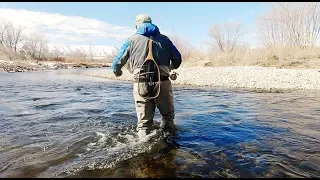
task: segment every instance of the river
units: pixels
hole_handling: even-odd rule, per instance
[[[132,84],[128,82],[113,81],[84,75],[96,71],[111,71],[107,69],[74,69],[16,73],[0,74],[0,177],[160,177],[273,177],[320,177],[320,93],[308,91],[291,91],[280,93],[268,93],[237,89],[184,87],[174,86],[174,97],[178,129],[174,135],[165,140],[160,136],[147,143],[139,142],[135,132],[136,116],[132,92]],[[161,117],[156,110],[155,122],[159,122]]]

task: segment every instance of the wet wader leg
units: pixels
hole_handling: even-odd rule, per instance
[[[153,124],[153,120],[155,112],[155,104],[154,100],[147,100],[141,97],[138,93],[138,83],[134,83],[133,88],[133,93],[135,101],[135,105],[138,119],[137,126],[137,131],[142,130],[146,131],[146,133],[150,133],[148,132],[152,130],[151,129]]]
[[[161,128],[166,129],[164,130],[168,129],[174,125],[173,118],[174,120],[174,106],[172,90],[172,85],[170,80],[166,80],[168,81],[162,81],[161,88],[159,96],[155,99],[156,105],[162,117]]]

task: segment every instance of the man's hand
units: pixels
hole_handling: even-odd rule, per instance
[[[122,70],[117,71],[119,72],[114,72],[115,76],[118,77],[122,75]]]
[[[173,72],[170,72],[169,76],[172,81],[173,79],[173,81],[177,79],[178,73],[175,72],[175,71],[171,71]]]

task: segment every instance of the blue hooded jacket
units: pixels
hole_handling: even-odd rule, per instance
[[[161,75],[168,76],[171,69],[177,69],[180,65],[182,61],[181,54],[171,41],[167,36],[161,34],[158,27],[151,23],[142,23],[137,29],[135,34],[126,40],[117,54],[113,62],[112,67],[114,73],[118,75],[122,68],[129,60],[130,66],[130,72],[133,73],[135,69],[140,68],[145,59],[147,54],[147,47],[149,38],[152,38],[154,42],[153,47],[153,54],[154,58],[158,65],[160,69]]]

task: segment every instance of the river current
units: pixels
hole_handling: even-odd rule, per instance
[[[132,92],[132,84],[127,82],[113,81],[85,75],[95,71],[105,72],[111,69],[76,69],[0,74],[0,177],[190,177],[320,177],[320,93],[309,91],[288,91],[277,93],[270,93],[239,89],[206,88],[173,86],[176,115],[175,122],[178,127],[176,133],[168,138],[157,137],[146,143],[139,142],[135,130],[137,121]],[[157,125],[161,118],[157,110],[155,120]]]

